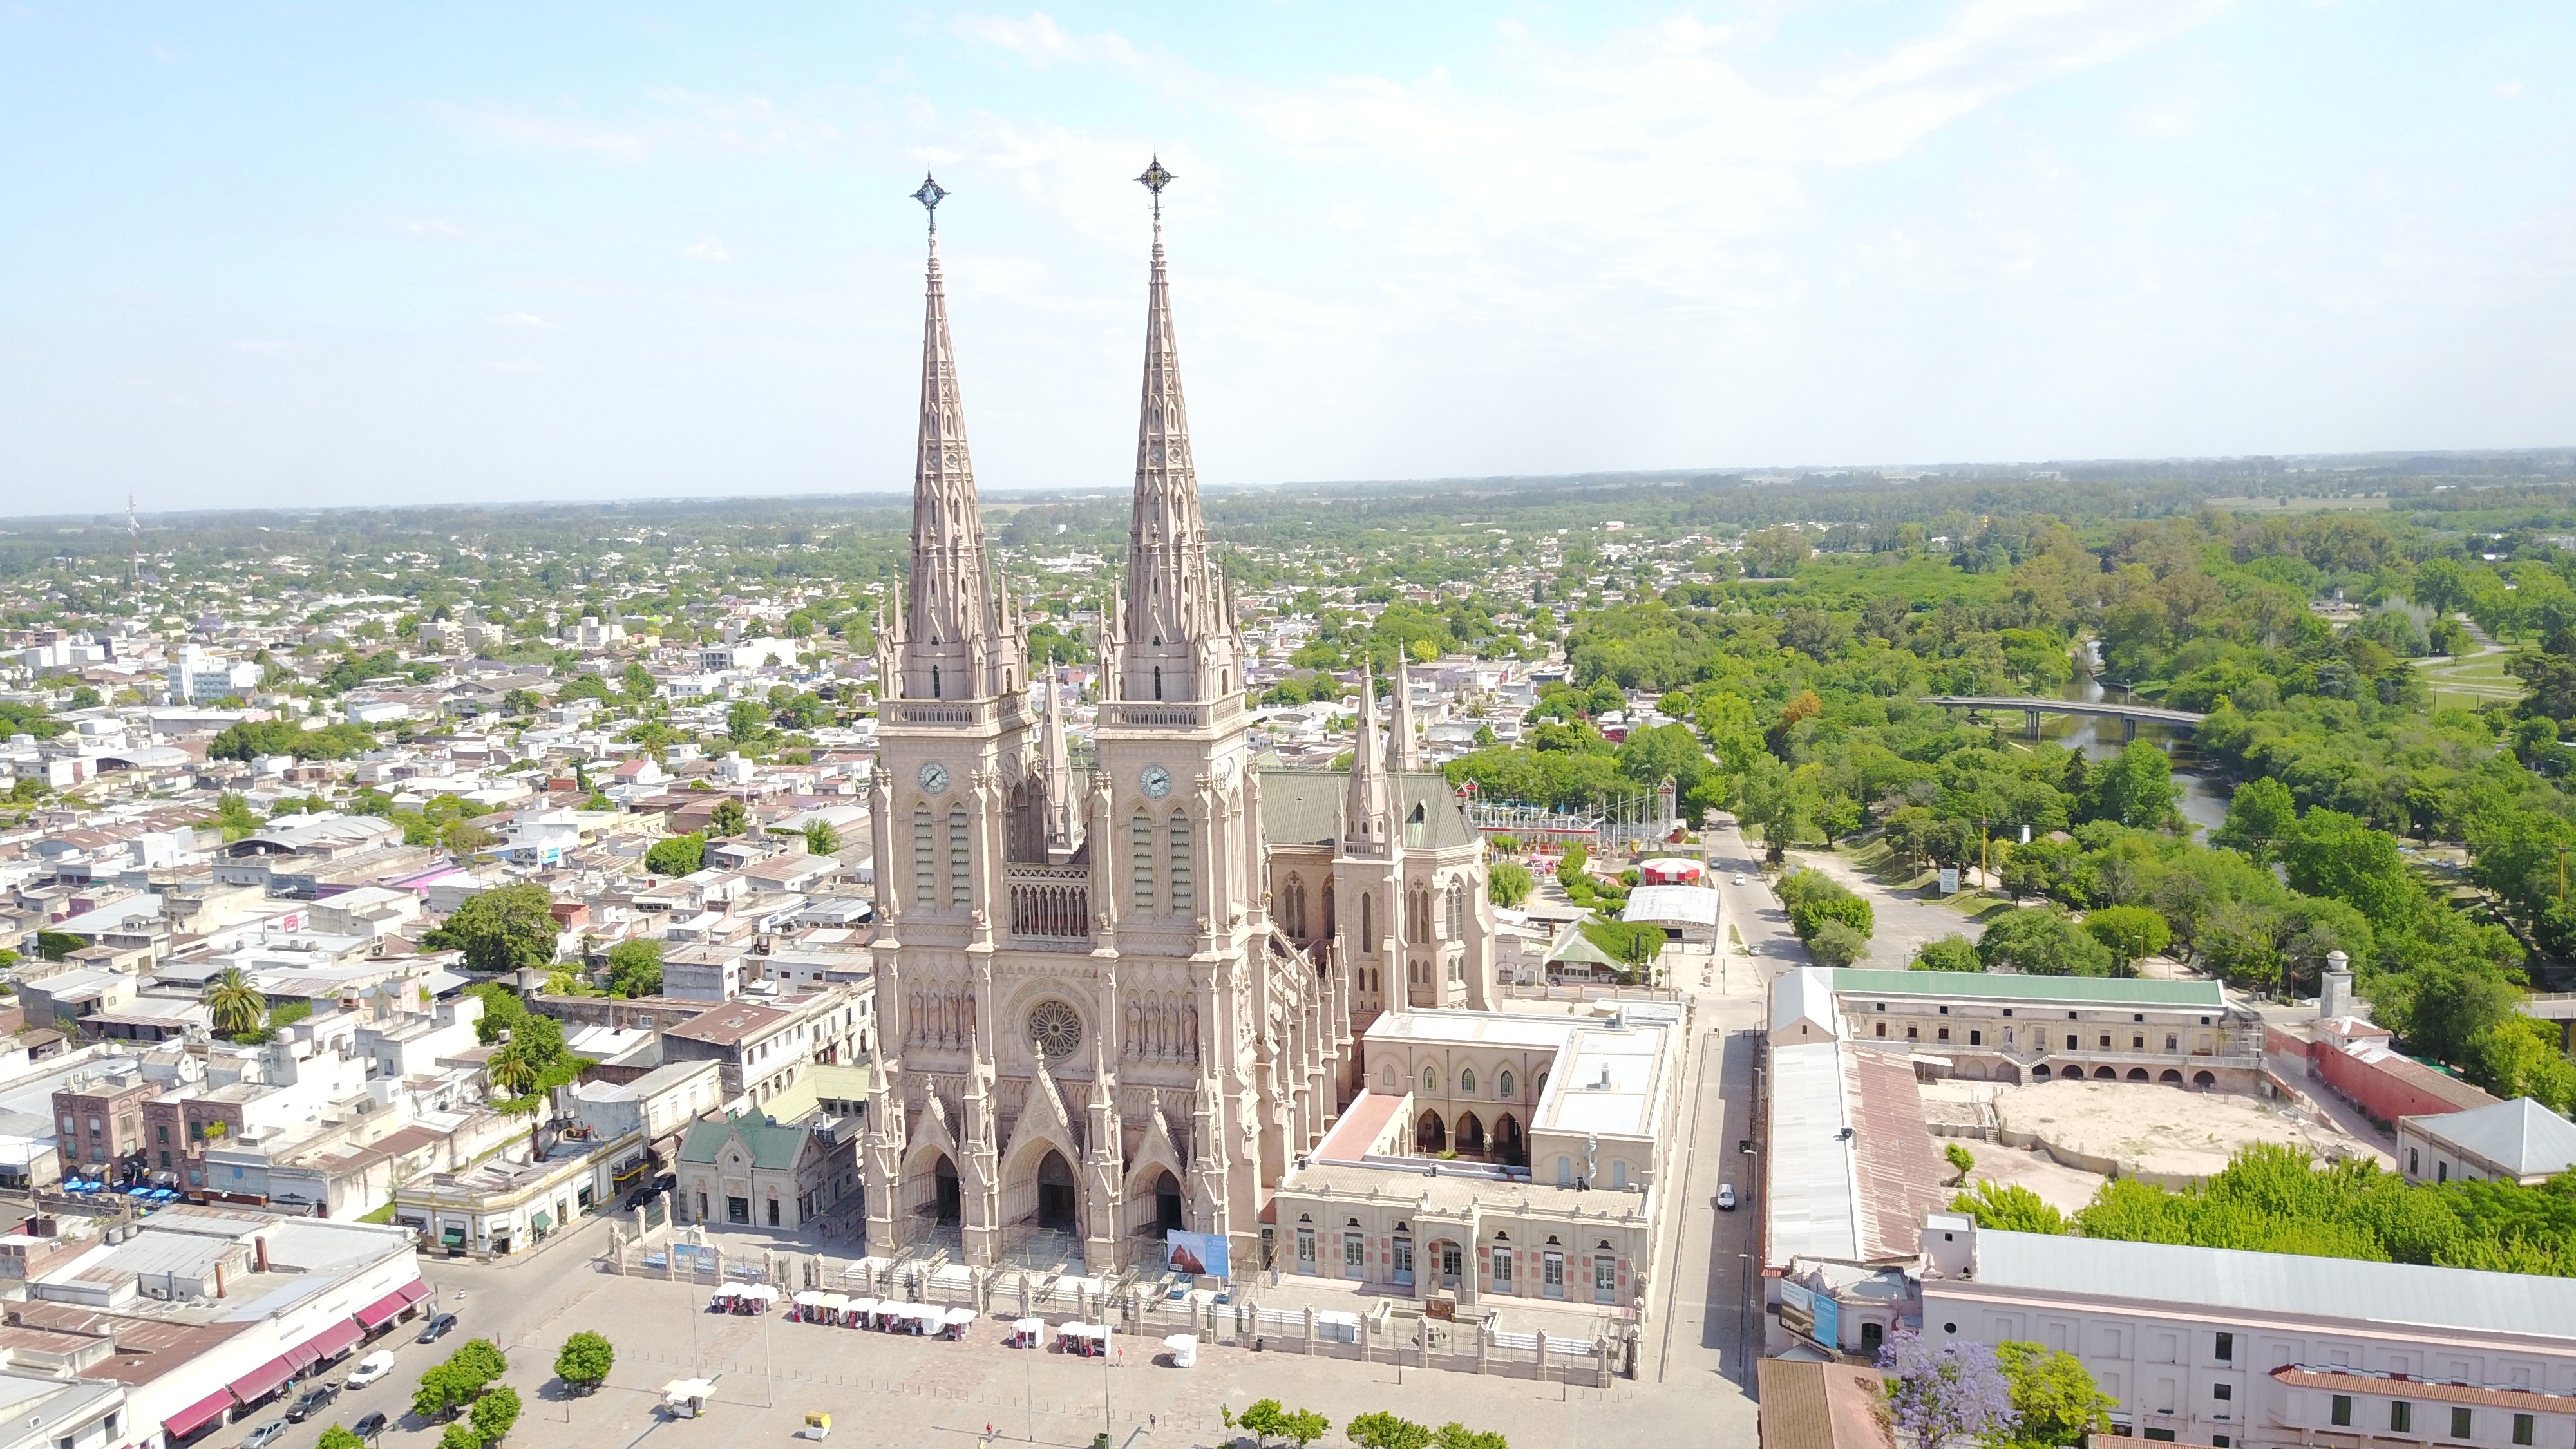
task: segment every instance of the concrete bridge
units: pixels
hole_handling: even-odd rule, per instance
[[[2537,993],[2523,999],[2517,1009],[2525,1016],[2550,1023],[2559,1029],[2562,1040],[2562,1050],[2576,1050],[2576,993],[2562,992],[2558,993]]]
[[[1974,710],[2021,711],[2026,717],[2028,735],[2039,738],[2042,715],[2054,713],[2121,720],[2123,741],[2134,740],[2138,723],[2162,724],[2181,731],[2192,731],[2206,719],[2205,714],[2141,705],[2023,697],[1934,696],[1923,699],[1923,703]]]

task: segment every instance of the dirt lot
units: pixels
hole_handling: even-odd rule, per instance
[[[1928,1116],[1938,1121],[1992,1121],[2008,1132],[2031,1134],[2068,1154],[2115,1161],[2129,1171],[2195,1177],[2214,1175],[2242,1144],[2259,1141],[2301,1146],[2321,1156],[2367,1157],[2390,1167],[2394,1163],[2378,1145],[2351,1136],[2335,1123],[2246,1097],[2121,1082],[2046,1083],[2017,1085],[1949,1081],[1926,1084],[1922,1089]],[[1978,1159],[1977,1175],[2027,1186],[2059,1208],[2070,1210],[2088,1202],[2102,1177],[2053,1160],[2045,1153],[2014,1149],[1997,1142],[1969,1142]]]

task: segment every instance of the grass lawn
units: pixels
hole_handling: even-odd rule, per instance
[[[2491,701],[2517,701],[2525,694],[2521,682],[2507,673],[2504,666],[2514,652],[2502,651],[2449,660],[2418,662],[2434,695],[2434,707],[2475,707]]]

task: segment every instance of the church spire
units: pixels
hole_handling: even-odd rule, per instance
[[[1409,773],[1421,770],[1420,751],[1415,737],[1413,711],[1410,703],[1408,663],[1404,657],[1404,643],[1399,637],[1397,662],[1393,680],[1393,710],[1386,751],[1386,766],[1390,773]]]
[[[924,342],[913,509],[911,568],[901,630],[900,694],[914,698],[977,698],[1002,692],[998,632],[946,306],[934,209],[949,193],[929,177],[914,195],[930,213]]]
[[[1186,417],[1160,223],[1160,195],[1174,178],[1156,159],[1138,179],[1154,196],[1154,224],[1145,356],[1128,568],[1123,605],[1123,645],[1118,695],[1129,700],[1212,701],[1240,686],[1239,643],[1207,549]]]
[[[1047,796],[1045,804],[1045,844],[1051,852],[1072,850],[1079,807],[1069,761],[1069,743],[1061,707],[1059,672],[1050,651],[1044,666],[1046,676],[1042,733],[1042,767],[1045,773]]]
[[[1377,725],[1373,667],[1364,662],[1360,686],[1361,699],[1344,811],[1344,853],[1354,855],[1379,855],[1389,850],[1394,797]]]

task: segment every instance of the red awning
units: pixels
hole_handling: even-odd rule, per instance
[[[407,1305],[416,1304],[429,1296],[430,1291],[422,1281],[417,1279],[397,1291]]]
[[[320,1361],[320,1355],[307,1344],[298,1344],[288,1348],[284,1356],[299,1373],[311,1369]]]
[[[221,1389],[163,1420],[169,1439],[176,1441],[222,1418],[232,1405],[231,1391]]]
[[[299,1346],[296,1352],[311,1351],[320,1360],[330,1360],[345,1354],[361,1340],[362,1332],[356,1323],[348,1320],[340,1320]]]
[[[399,1291],[388,1295],[357,1310],[353,1317],[368,1331],[379,1329],[394,1319],[408,1306],[408,1302]]]
[[[228,1385],[228,1392],[245,1407],[284,1385],[295,1374],[296,1366],[287,1356],[269,1361]]]

